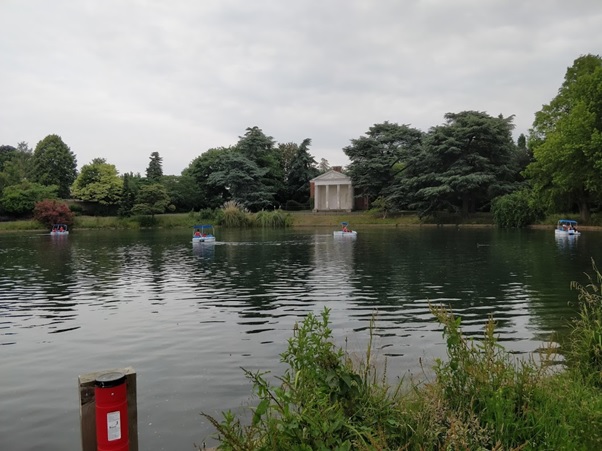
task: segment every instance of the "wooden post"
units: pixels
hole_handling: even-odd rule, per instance
[[[82,444],[82,451],[97,451],[95,412],[96,408],[95,399],[95,381],[97,377],[103,374],[113,372],[120,372],[126,375],[127,392],[129,449],[131,451],[138,451],[137,417],[136,372],[131,366],[126,368],[112,369],[85,374],[78,377],[78,386],[80,401],[80,424]]]

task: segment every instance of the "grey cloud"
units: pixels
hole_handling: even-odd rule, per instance
[[[552,99],[561,85],[565,70],[580,54],[597,53],[602,46],[602,11],[597,0],[557,1],[449,0],[347,0],[283,2],[273,0],[171,1],[150,0],[26,1],[10,0],[0,3],[0,86],[4,107],[0,112],[0,144],[36,143],[49,133],[59,133],[77,155],[80,166],[101,155],[122,171],[143,172],[153,151],[162,153],[166,173],[179,174],[193,158],[209,148],[233,145],[248,126],[257,125],[281,143],[312,138],[312,154],[336,164],[348,163],[341,149],[375,123],[386,120],[409,124],[425,130],[442,122],[444,113],[471,109],[516,116],[517,133],[527,131],[537,110]]]

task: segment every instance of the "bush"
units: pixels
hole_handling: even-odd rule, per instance
[[[34,218],[39,222],[47,227],[51,227],[52,225],[61,223],[70,226],[73,224],[74,218],[74,214],[65,203],[54,200],[46,199],[35,204],[34,211]]]
[[[544,218],[544,212],[534,198],[530,190],[524,189],[504,196],[498,197],[492,201],[492,206],[491,210],[496,224],[500,227],[505,228],[522,228]]]

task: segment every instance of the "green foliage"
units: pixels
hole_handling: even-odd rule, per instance
[[[199,204],[194,208],[218,208],[226,202],[230,200],[231,196],[225,185],[216,183],[210,183],[209,176],[216,171],[224,171],[225,168],[222,162],[223,156],[232,151],[232,149],[226,148],[218,148],[208,150],[198,157],[193,160],[189,166],[182,173],[183,176],[188,176],[192,178],[196,188]]]
[[[174,205],[177,212],[184,212],[202,208],[205,204],[204,200],[199,194],[199,190],[193,177],[186,172],[179,176],[163,176],[161,180],[163,185],[165,186],[170,197],[170,203]]]
[[[235,147],[235,151],[255,165],[258,169],[249,174],[252,181],[251,191],[257,190],[260,194],[248,199],[244,196],[232,195],[234,199],[245,204],[246,207],[254,211],[272,207],[276,203],[282,203],[286,200],[285,195],[286,187],[284,183],[285,177],[283,159],[284,157],[276,146],[272,137],[265,135],[259,127],[254,126],[246,129],[245,135],[241,137]],[[251,194],[247,189],[246,193]]]
[[[196,214],[193,210],[187,214],[190,218],[192,223],[196,223],[194,224],[205,222],[216,222],[216,214],[217,214],[216,210],[208,208],[204,208],[206,209],[199,210]]]
[[[235,201],[230,201],[224,204],[223,208],[216,212],[215,219],[217,224],[229,228],[242,228],[252,226],[252,218],[248,211],[240,204]]]
[[[371,127],[365,136],[351,140],[351,145],[342,149],[352,162],[347,169],[353,182],[355,190],[363,195],[368,196],[371,202],[380,196],[389,196],[397,176],[404,168],[409,157],[420,149],[422,139],[424,134],[420,130],[404,125],[393,123],[385,122]]]
[[[49,135],[38,143],[33,154],[32,161],[31,174],[34,181],[43,185],[48,186],[56,185],[58,188],[57,195],[61,198],[68,198],[70,193],[70,188],[77,176],[77,161],[75,155],[58,135]]]
[[[302,204],[308,202],[310,195],[310,180],[314,178],[318,175],[315,159],[310,155],[308,149],[312,141],[308,138],[303,141],[292,158],[287,173],[286,181],[287,185],[287,199],[296,201]]]
[[[71,189],[71,193],[74,198],[89,202],[95,202],[104,205],[115,205],[119,203],[123,187],[123,180],[118,176],[118,172],[115,166],[107,163],[104,159],[96,158],[89,164],[83,166]]]
[[[39,222],[47,227],[50,227],[54,224],[66,224],[70,227],[74,221],[74,213],[69,208],[66,203],[55,200],[46,199],[35,204],[34,213],[34,218]]]
[[[79,215],[83,214],[84,210],[84,209],[81,204],[71,203],[68,206],[71,212],[75,214],[75,215]]]
[[[28,220],[4,221],[0,221],[0,231],[17,231],[36,230],[40,230],[40,223],[33,219]]]
[[[379,196],[372,203],[370,213],[380,215],[384,219],[387,217],[388,213],[395,210],[395,205],[391,199],[387,197]]]
[[[36,203],[44,199],[53,199],[57,197],[57,186],[45,186],[40,184],[25,181],[17,185],[13,185],[9,186],[4,189],[0,198],[0,206],[3,212],[17,216],[24,216],[32,213]]]
[[[222,441],[219,448],[225,450],[271,450],[275,449],[318,450],[384,449],[383,436],[398,437],[405,432],[393,416],[393,403],[387,400],[386,393],[375,389],[367,382],[373,373],[373,367],[361,372],[354,370],[350,360],[332,342],[332,333],[329,327],[329,310],[325,308],[320,317],[309,314],[301,324],[295,327],[293,338],[289,339],[287,351],[281,354],[281,360],[289,366],[283,376],[277,378],[281,383],[274,387],[266,378],[266,373],[245,371],[246,376],[252,381],[259,401],[253,412],[251,424],[244,427],[231,412],[226,412],[221,423],[209,415],[204,414],[219,431]]]
[[[0,145],[0,171],[4,171],[4,166],[6,162],[11,160],[15,155],[17,151],[18,150],[14,147],[9,145]]]
[[[589,276],[589,285],[583,286],[576,282],[571,283],[571,287],[578,290],[579,316],[574,320],[569,345],[566,354],[569,365],[585,380],[592,383],[599,388],[602,388],[602,276],[592,260],[594,276]]]
[[[30,165],[32,157],[32,151],[25,142],[21,142],[17,145],[17,149],[11,146],[3,146],[4,151],[0,153],[0,193],[7,186],[16,185],[26,180],[30,171]]]
[[[425,139],[422,151],[412,155],[392,197],[399,209],[409,208],[418,210],[422,217],[437,211],[460,212],[465,215],[487,208],[491,199],[511,192],[517,188],[517,180],[516,148],[512,138],[512,117],[492,117],[485,113],[474,111],[465,111],[458,113],[449,113],[445,114],[446,124],[431,128]]]
[[[254,162],[246,157],[242,153],[235,151],[231,151],[224,154],[221,160],[221,169],[213,172],[209,176],[207,181],[210,185],[227,187],[232,200],[250,210],[256,211],[266,208],[274,207],[274,191],[262,181],[264,176],[268,173],[269,168],[261,168]]]
[[[261,211],[255,214],[254,223],[258,226],[262,227],[277,228],[281,228],[288,227],[292,225],[292,216],[289,214],[281,210],[274,210],[272,211]]]
[[[292,215],[281,210],[266,211],[262,211],[255,213],[251,213],[240,204],[234,201],[229,201],[220,209],[215,212],[212,217],[218,225],[229,228],[263,227],[280,228],[292,226],[293,220]],[[199,217],[198,219],[204,219]]]
[[[520,228],[525,227],[538,221],[545,217],[544,212],[540,205],[534,197],[532,190],[524,189],[493,199],[491,211],[493,215],[495,223],[502,228]]]
[[[536,191],[548,204],[578,206],[582,222],[586,223],[589,219],[591,203],[598,202],[602,196],[602,160],[599,155],[602,142],[602,57],[595,55],[585,55],[576,59],[571,67],[567,69],[564,81],[555,98],[536,113],[529,139],[529,144],[533,151],[534,160],[527,168],[525,173],[531,180]]]
[[[350,450],[398,449],[415,450],[541,450],[562,449],[581,450],[600,449],[602,442],[602,397],[600,393],[600,306],[602,278],[596,271],[598,277],[595,289],[580,289],[588,304],[575,328],[583,330],[576,342],[578,348],[589,350],[585,355],[572,356],[568,362],[587,360],[595,363],[575,379],[572,371],[560,372],[553,370],[554,348],[549,348],[537,358],[517,359],[497,342],[493,318],[487,323],[482,340],[468,339],[461,333],[461,320],[443,307],[432,307],[431,311],[442,326],[447,346],[448,360],[437,359],[434,369],[435,381],[413,383],[404,390],[402,383],[392,388],[386,383],[386,373],[379,376],[373,361],[372,338],[363,363],[353,365],[347,354],[334,345],[329,324],[329,310],[325,308],[320,317],[310,314],[296,327],[280,360],[288,366],[282,376],[268,378],[267,373],[243,370],[253,384],[257,400],[249,422],[244,424],[231,412],[224,412],[222,422],[203,413],[218,430],[221,450]],[[587,336],[596,331],[597,338]]]
[[[128,217],[132,215],[132,211],[134,207],[138,190],[136,179],[132,173],[127,173],[123,175],[122,188],[119,204],[118,213],[119,217]]]
[[[132,209],[132,213],[136,215],[153,215],[164,213],[170,204],[170,199],[166,189],[162,184],[156,183],[141,186],[136,197],[135,203]]]
[[[448,409],[455,413],[457,420],[467,422],[476,422],[477,432],[471,435],[485,439],[485,443],[467,443],[469,450],[477,446],[488,448],[501,445],[502,450],[521,446],[527,443],[542,445],[546,443],[546,431],[537,429],[531,424],[533,404],[543,393],[540,387],[546,373],[544,365],[514,360],[498,343],[494,333],[495,324],[492,319],[488,322],[482,342],[465,339],[461,332],[460,320],[442,308],[432,308],[433,313],[444,327],[444,335],[447,341],[448,362],[437,359],[435,369],[439,392]]]
[[[148,180],[152,182],[157,183],[161,182],[161,179],[163,175],[162,164],[162,159],[158,152],[152,152],[150,157],[150,161],[148,166],[146,170],[146,176]]]

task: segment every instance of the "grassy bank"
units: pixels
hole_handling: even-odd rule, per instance
[[[370,212],[321,212],[315,213],[310,211],[286,212],[279,210],[272,212],[249,213],[235,209],[159,215],[127,218],[92,216],[76,216],[72,229],[136,229],[149,227],[166,228],[189,228],[198,223],[210,223],[222,227],[329,227],[338,228],[341,222],[349,222],[352,228],[367,226],[391,226],[395,227],[448,225],[464,227],[477,226],[494,227],[492,215],[488,213],[479,213],[464,217],[458,215],[444,214],[429,218],[421,218],[412,213],[384,217]],[[0,231],[42,231],[46,229],[43,225],[33,220],[12,221],[0,222]],[[553,228],[560,217],[579,220],[578,216],[569,214],[551,215],[532,228]],[[583,229],[594,229],[600,227],[595,216],[590,226],[579,226]]]
[[[559,369],[549,363],[557,361],[554,346],[532,358],[519,360],[504,349],[496,339],[494,321],[489,320],[481,340],[467,339],[462,333],[460,320],[445,308],[434,306],[430,309],[441,326],[447,345],[447,359],[434,362],[432,377],[389,385],[387,376],[377,370],[370,345],[362,362],[353,361],[348,354],[334,344],[329,324],[329,312],[326,308],[320,316],[310,315],[295,328],[281,359],[289,368],[283,374],[274,378],[261,371],[243,371],[253,383],[257,403],[242,417],[226,411],[220,419],[205,415],[217,430],[217,436],[222,450],[585,450],[602,449],[602,330],[599,325],[602,318],[602,276],[596,271],[596,278],[586,287],[575,286],[579,292],[580,315],[573,325],[571,337],[564,350],[566,367]]]
[[[485,214],[474,215],[463,219],[451,215],[438,217],[436,221],[426,222],[414,214],[408,214],[384,217],[367,212],[324,212],[314,213],[309,211],[297,212],[285,212],[280,210],[268,212],[249,213],[234,209],[209,212],[200,212],[157,215],[153,217],[132,217],[128,218],[93,216],[76,216],[72,229],[137,229],[146,227],[169,228],[189,228],[198,223],[210,223],[224,227],[331,227],[338,228],[341,222],[348,221],[352,228],[365,225],[378,226],[410,226],[436,224],[473,225],[492,225],[491,215]],[[46,230],[43,225],[33,220],[12,221],[0,222],[0,231],[21,230]]]

